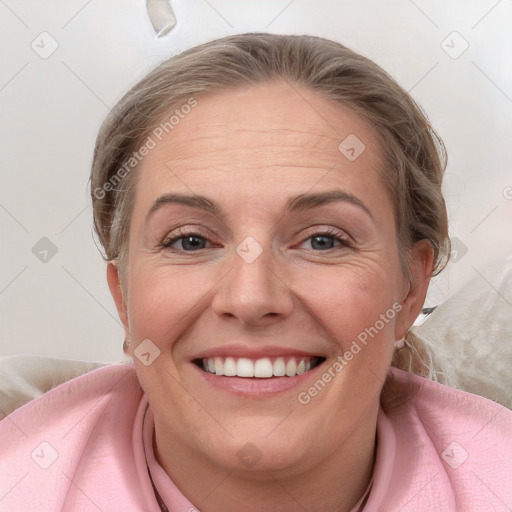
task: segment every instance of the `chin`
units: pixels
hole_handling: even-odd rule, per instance
[[[307,461],[308,466],[314,464],[315,447],[304,441],[308,435],[298,429],[292,429],[288,428],[276,429],[280,421],[264,422],[258,422],[258,427],[246,425],[247,419],[238,425],[239,433],[232,436],[223,438],[225,445],[218,439],[215,451],[207,450],[208,457],[216,458],[216,463],[224,466],[230,471],[249,473],[255,477],[262,472],[261,479],[268,479],[268,472],[296,470],[301,467],[303,462]]]

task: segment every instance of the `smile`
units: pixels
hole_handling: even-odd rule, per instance
[[[253,359],[242,357],[211,357],[198,359],[194,362],[206,372],[219,376],[266,379],[274,377],[293,377],[301,375],[309,371],[325,361],[325,357],[300,357],[291,356],[287,357],[266,357],[257,359]]]

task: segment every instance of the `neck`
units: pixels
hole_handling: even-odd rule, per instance
[[[293,467],[277,470],[268,469],[242,472],[228,467],[222,467],[190,450],[176,439],[172,439],[156,424],[155,455],[160,464],[181,492],[202,512],[238,512],[242,510],[249,512],[274,511],[299,512],[350,512],[364,493],[371,479],[375,460],[377,409],[349,436],[325,457],[314,465],[300,462]]]

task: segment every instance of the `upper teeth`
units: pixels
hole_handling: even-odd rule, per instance
[[[296,375],[300,375],[308,371],[311,367],[315,358],[309,357],[296,358],[294,357],[277,357],[273,361],[269,358],[264,358],[253,360],[248,358],[220,357],[215,357],[211,358],[202,358],[202,364],[204,370],[217,375],[245,377],[268,378],[274,376],[279,377],[286,376],[291,377]]]

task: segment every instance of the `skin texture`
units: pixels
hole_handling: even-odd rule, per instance
[[[327,100],[315,92],[280,81],[198,98],[198,106],[144,158],[139,169],[130,229],[126,286],[121,286],[115,261],[108,265],[107,279],[133,352],[141,341],[149,338],[161,353],[148,367],[133,357],[137,373],[155,416],[155,450],[160,464],[190,501],[203,512],[260,511],[349,511],[365,491],[373,470],[379,397],[396,341],[404,336],[422,308],[432,268],[432,250],[423,242],[411,250],[410,265],[414,277],[411,282],[401,273],[392,203],[381,179],[380,149],[372,127],[358,115]],[[326,362],[298,388],[268,396],[240,396],[208,385],[190,358],[202,351],[232,343],[248,347],[276,346],[297,349],[326,357]],[[395,304],[402,308],[306,406],[297,401],[298,393],[306,390],[347,351],[360,333],[371,326]],[[287,213],[283,209],[290,196],[340,189],[358,198],[371,213],[348,201],[335,202],[304,211]],[[145,219],[156,198],[171,192],[207,196],[223,210],[217,216],[181,204],[164,204]],[[351,162],[337,148],[349,134],[355,134],[367,147],[357,159]],[[263,252],[250,264],[235,249],[248,237],[255,238]],[[182,239],[167,249],[160,247],[168,238],[189,232],[198,233],[199,251]],[[237,454],[249,442],[262,454],[255,464],[248,468]],[[330,238],[317,238],[330,227],[351,246]]]

